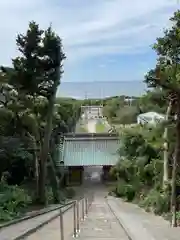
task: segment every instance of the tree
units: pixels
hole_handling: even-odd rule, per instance
[[[147,112],[152,111],[165,114],[163,113],[166,111],[166,107],[168,103],[167,99],[167,95],[165,91],[164,91],[159,87],[157,87],[147,91],[143,96],[138,99],[138,104],[141,111],[142,112]]]
[[[151,86],[156,87],[161,87],[165,91],[167,91],[169,96],[173,96],[176,100],[176,112],[177,116],[176,125],[176,144],[173,164],[172,183],[172,189],[171,204],[173,217],[172,218],[172,226],[177,226],[176,219],[176,210],[177,206],[176,199],[176,184],[177,168],[177,164],[179,167],[180,161],[180,11],[176,11],[171,19],[172,27],[164,31],[164,36],[158,39],[154,46],[154,49],[158,55],[158,59],[157,64],[155,69],[150,71],[145,81]]]
[[[51,135],[52,129],[52,121],[57,88],[60,83],[60,79],[63,72],[62,69],[62,62],[65,58],[62,47],[61,39],[53,32],[51,27],[44,31],[40,29],[38,25],[34,22],[30,22],[28,31],[25,35],[19,34],[17,38],[17,45],[20,52],[22,56],[13,59],[13,72],[5,71],[9,74],[10,82],[18,92],[21,99],[24,100],[25,96],[29,96],[33,103],[39,95],[39,97],[45,97],[47,100],[47,105],[44,128],[42,134],[37,127],[37,135],[42,137],[36,138],[37,144],[40,149],[39,170],[39,201],[44,205],[46,201],[45,187],[46,177],[47,160],[49,152],[49,143]],[[37,107],[33,104],[31,109],[37,121],[39,113],[36,108]]]
[[[47,170],[46,164],[49,152],[49,144],[52,131],[52,118],[54,110],[54,106],[55,102],[57,89],[60,83],[61,76],[63,72],[62,67],[63,67],[62,62],[65,58],[65,54],[63,53],[61,41],[59,37],[53,32],[51,28],[47,28],[49,29],[45,32],[45,36],[43,40],[44,46],[44,69],[47,69],[43,76],[47,79],[46,80],[50,86],[48,86],[48,104],[46,124],[44,131],[44,139],[40,155],[40,184],[39,188],[40,192],[40,202],[45,203],[46,203],[46,199],[45,186],[47,174],[46,173],[46,168]]]
[[[107,117],[109,122],[111,123],[118,124],[129,124],[133,123],[137,121],[137,116],[140,112],[139,113],[138,103],[137,99],[134,97],[130,98],[133,99],[130,105],[128,101],[129,97],[125,96],[116,96],[114,97],[108,98],[104,100],[103,115]]]
[[[62,73],[62,62],[65,57],[59,37],[52,31],[51,27],[43,32],[35,22],[31,22],[26,34],[19,34],[16,42],[20,53],[19,57],[13,59],[13,68],[1,67],[0,76],[0,153],[1,161],[0,168],[1,190],[5,191],[4,196],[8,190],[9,207],[12,206],[11,201],[18,203],[13,206],[13,216],[16,216],[21,211],[18,207],[19,201],[14,194],[17,191],[24,195],[25,203],[24,207],[32,201],[37,204],[31,196],[27,202],[26,195],[22,190],[21,183],[31,191],[33,196],[38,196],[39,202],[45,204],[46,200],[45,185],[46,183],[46,188],[50,186],[52,189],[54,203],[58,203],[60,199],[60,186],[59,182],[63,179],[63,175],[58,166],[60,156],[57,154],[60,142],[63,138],[64,133],[70,131],[74,131],[76,123],[80,115],[80,108],[82,101],[78,101],[74,99],[64,98],[56,99],[56,91],[59,84]],[[2,210],[3,219],[10,219],[12,210],[7,209],[7,202]],[[34,181],[36,178],[36,193],[34,193]],[[7,184],[14,185],[19,186],[8,186]]]

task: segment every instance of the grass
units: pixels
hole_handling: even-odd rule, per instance
[[[107,130],[106,126],[102,123],[97,123],[96,126],[96,132],[99,133],[107,132]]]

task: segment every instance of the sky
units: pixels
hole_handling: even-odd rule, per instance
[[[33,20],[37,22],[41,28],[47,28],[51,23],[54,30],[58,33],[61,38],[67,58],[64,63],[64,69],[63,82],[69,82],[114,81],[142,81],[145,73],[154,66],[157,57],[151,48],[157,37],[163,35],[163,29],[169,25],[169,19],[173,13],[180,5],[177,0],[50,0],[0,0],[0,7],[1,12],[0,17],[0,30],[1,34],[0,41],[0,65],[11,65],[11,58],[18,55],[15,43],[15,39],[18,33],[25,33],[28,26],[29,21]]]

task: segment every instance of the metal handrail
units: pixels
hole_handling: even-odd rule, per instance
[[[67,203],[63,203],[62,205],[59,205],[55,207],[52,206],[52,208],[46,209],[47,208],[38,211],[30,215],[19,218],[12,220],[9,221],[0,225],[0,230],[3,229],[4,229],[13,225],[18,224],[25,221],[30,220],[37,217],[41,216],[54,211],[58,210],[58,209],[66,207],[74,203],[74,201],[71,201]]]
[[[93,196],[92,194],[88,196],[80,199],[73,202],[71,207],[69,209],[73,208],[73,236],[74,238],[78,237],[78,233],[80,232],[80,223],[84,221],[88,214],[88,212],[93,200]],[[64,215],[62,211],[62,209],[60,209],[60,232],[61,240],[65,240],[64,235]],[[81,210],[81,216],[80,213],[80,208]]]

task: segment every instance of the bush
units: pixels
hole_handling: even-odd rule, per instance
[[[131,201],[135,198],[136,190],[134,186],[130,184],[122,183],[124,182],[119,182],[116,187],[115,192],[116,196],[119,197],[125,198],[127,201]]]
[[[161,191],[162,192],[155,190],[157,189],[153,189],[149,191],[148,195],[143,198],[142,199],[139,203],[139,205],[143,207],[148,211],[155,212],[153,213],[158,214],[167,213],[169,211],[170,205],[170,198],[169,194]]]
[[[54,199],[53,198],[53,194],[52,187],[48,186],[46,186],[46,189],[47,201],[48,204],[52,204]]]
[[[152,130],[146,129],[146,127],[130,129],[124,131],[121,137],[121,144],[118,152],[119,154],[119,160],[117,164],[111,170],[111,174],[116,177],[117,181],[116,187],[113,191],[116,196],[124,198],[129,201],[135,200],[143,207],[148,211],[154,212],[156,214],[160,214],[167,215],[170,209],[170,187],[166,188],[166,191],[162,191],[163,171],[163,165],[162,148],[161,150],[162,143],[162,139],[164,128],[160,129],[155,128]]]
[[[176,214],[177,218],[178,226],[180,226],[180,212],[179,210]]]
[[[27,193],[26,191],[22,189],[17,186],[9,186],[5,184],[0,184],[0,221],[7,221],[19,216],[22,212],[24,208],[28,206],[31,202],[31,198]]]
[[[128,201],[132,201],[135,197],[136,192],[134,186],[129,184],[127,186],[126,184],[125,191],[125,195]]]

